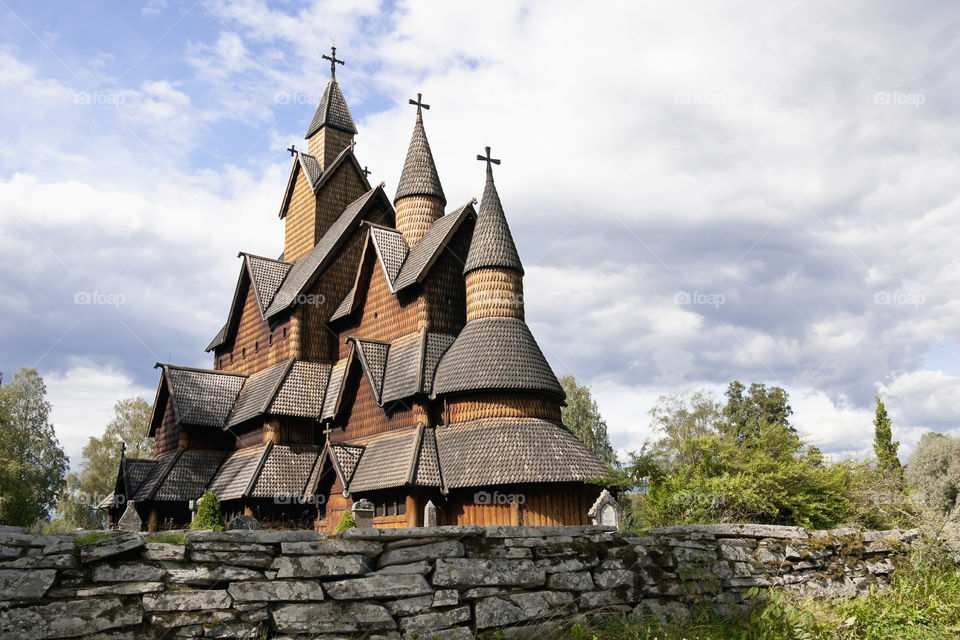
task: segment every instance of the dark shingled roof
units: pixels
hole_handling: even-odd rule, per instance
[[[444,485],[450,489],[510,483],[565,482],[578,482],[606,473],[606,468],[576,437],[560,424],[536,418],[487,418],[437,428],[436,434]]]
[[[210,370],[203,370],[165,365],[161,365],[169,387],[174,408],[180,423],[214,427],[223,427],[244,382],[246,376]]]
[[[421,110],[418,108],[415,126],[401,175],[394,203],[407,196],[432,196],[438,198],[444,205],[446,201],[433,158],[429,143],[425,134]]]
[[[158,460],[154,459],[128,458],[124,456],[121,460],[121,464],[118,471],[119,475],[115,490],[107,496],[97,505],[97,509],[117,508],[123,506],[123,502],[116,504],[117,495],[116,490],[127,500],[133,499],[140,487],[153,469],[158,465]]]
[[[225,340],[227,329],[227,325],[226,322],[205,349],[205,351],[208,352],[217,347],[223,344]]]
[[[317,184],[323,173],[320,163],[315,156],[301,152],[297,152],[298,159],[308,179],[310,186],[315,189]]]
[[[498,267],[513,269],[523,274],[523,268],[503,210],[493,178],[491,167],[488,164],[486,184],[478,212],[477,219],[464,269],[464,274],[479,268]]]
[[[336,80],[331,79],[328,83],[306,134],[305,138],[309,139],[321,128],[325,126],[352,134],[358,134],[344,97]]]
[[[514,318],[485,318],[468,322],[453,344],[442,357],[436,371],[432,395],[496,389],[514,389],[546,392],[563,398],[565,393],[524,321]]]
[[[390,347],[389,343],[365,340],[357,338],[348,338],[355,342],[362,366],[376,398],[379,403],[381,396],[388,351]]]
[[[422,281],[459,227],[461,223],[474,213],[473,203],[470,202],[438,219],[428,230],[424,236],[413,248],[404,262],[394,285],[394,290],[398,291]]]
[[[356,286],[354,286],[348,293],[335,310],[330,318],[331,322],[349,315],[353,307],[353,303],[356,291]]]
[[[223,463],[210,483],[208,490],[214,493],[220,501],[239,499],[246,496],[257,473],[271,445],[269,443],[232,452]]]
[[[156,458],[156,464],[152,467],[132,498],[138,501],[150,499],[172,466],[181,454],[183,450],[179,450]]]
[[[363,447],[336,443],[330,443],[330,449],[338,464],[343,475],[341,479],[346,487],[353,477],[358,463],[363,453]]]
[[[266,412],[272,414],[310,418],[317,418],[322,411],[324,395],[333,365],[326,363],[296,361],[279,388]]]
[[[330,261],[352,232],[360,223],[368,205],[379,192],[385,203],[387,199],[380,185],[365,194],[346,207],[339,217],[309,252],[296,260],[265,314],[267,318],[271,318],[295,303],[297,299],[311,283],[314,277],[327,267]]]
[[[365,444],[364,449],[349,487],[349,492],[354,493],[406,486],[409,480],[411,465],[417,445],[417,430],[411,430],[399,435],[389,435]]]
[[[435,430],[421,425],[421,442],[412,477],[412,484],[419,486],[426,486],[441,487],[442,483],[439,458]]]
[[[222,451],[207,450],[187,450],[182,452],[149,498],[158,501],[186,501],[200,498],[203,492],[218,469],[227,452]]]
[[[441,356],[454,341],[456,336],[433,332],[418,332],[401,337],[391,343],[387,356],[382,394],[380,400],[382,406],[420,393],[429,394],[432,387],[433,375]]]
[[[348,365],[350,361],[350,356],[337,362],[332,368],[327,387],[321,415],[321,419],[333,418],[335,416],[341,393]]]
[[[299,445],[276,445],[272,447],[250,495],[255,498],[298,499],[304,496],[307,483],[311,476],[321,451],[318,445],[297,444]]]
[[[382,393],[380,399],[382,405],[415,395],[421,392],[423,342],[424,338],[423,333],[417,332],[400,338],[391,343],[387,356]]]
[[[253,374],[247,378],[237,398],[234,406],[227,420],[225,427],[229,428],[265,413],[285,376],[293,364],[293,360],[285,360]]]
[[[392,290],[395,281],[410,250],[403,236],[400,232],[371,224],[370,235],[389,284]]]

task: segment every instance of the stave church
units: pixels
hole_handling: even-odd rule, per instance
[[[584,524],[601,488],[587,481],[604,473],[606,468],[560,421],[565,393],[526,323],[523,300],[524,270],[495,185],[490,149],[477,158],[485,163],[485,181],[479,206],[469,194],[448,203],[423,125],[427,104],[417,95],[412,136],[393,199],[384,184],[371,185],[353,146],[357,130],[336,75],[336,48],[329,54],[330,78],[306,134],[306,152],[291,146],[291,170],[278,210],[284,229],[282,254],[276,259],[241,252],[239,274],[224,325],[208,345],[213,368],[202,369],[158,363],[159,379],[149,432],[156,444],[150,459],[121,458],[114,493],[101,504],[113,525],[130,505],[151,532],[188,525],[197,500],[206,489],[217,495],[226,520],[251,515],[267,527],[333,529],[344,512],[361,500],[372,504],[374,527],[396,527],[457,524],[546,526]]]

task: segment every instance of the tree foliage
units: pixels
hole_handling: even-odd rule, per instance
[[[957,506],[960,493],[960,438],[938,433],[929,432],[924,434],[908,461],[905,472],[905,480],[912,490],[927,506],[944,514],[951,512]]]
[[[197,512],[190,526],[191,530],[202,530],[223,531],[225,526],[221,511],[219,502],[214,493],[205,490],[197,504]]]
[[[889,417],[884,404],[881,399],[877,396],[874,422],[875,434],[873,447],[877,462],[880,471],[901,469],[901,464],[897,454],[900,442],[892,442],[892,423]]]
[[[35,369],[21,367],[11,383],[0,386],[0,524],[28,526],[47,518],[64,486],[66,469],[68,464],[67,458],[57,439],[49,417],[51,407],[46,398],[45,384]]]
[[[103,527],[105,514],[95,506],[115,489],[122,446],[126,444],[126,456],[131,458],[148,457],[153,453],[153,439],[147,436],[152,407],[142,398],[134,397],[118,401],[114,407],[114,417],[100,437],[91,436],[81,452],[81,459],[78,470],[69,474],[66,479],[67,488],[58,506],[63,518],[63,528],[78,528],[93,529]]]
[[[348,510],[344,510],[333,532],[334,534],[338,534],[348,529],[354,528],[358,527],[352,513]]]
[[[606,422],[601,415],[597,403],[593,398],[589,386],[578,384],[573,375],[566,375],[559,379],[566,394],[567,406],[562,408],[561,416],[564,424],[602,461],[613,466],[616,462],[616,455],[609,438]]]
[[[792,411],[787,393],[781,388],[754,384],[748,389],[736,380],[726,389],[726,402],[721,404],[705,391],[688,396],[664,396],[652,410],[653,425],[661,436],[632,457],[626,468],[634,478],[648,477],[648,493],[642,501],[641,520],[649,526],[689,523],[746,522],[797,525],[824,529],[846,521],[854,511],[852,488],[858,484],[852,466],[827,463],[818,449],[803,441],[789,422]]]

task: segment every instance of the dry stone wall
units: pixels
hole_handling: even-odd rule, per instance
[[[691,603],[707,603],[722,610],[739,605],[746,588],[781,586],[816,595],[855,594],[875,583],[885,583],[918,531],[857,532],[853,530],[809,531],[800,528],[751,525],[666,527],[640,537],[599,527],[442,527],[407,529],[352,529],[335,538],[311,531],[250,531],[171,533],[158,538],[134,533],[112,535],[84,532],[52,536],[32,536],[22,529],[0,527],[0,638],[85,638],[122,639],[192,637],[223,638],[269,637],[298,638],[472,638],[478,632],[503,628],[508,636],[537,624],[552,624],[575,613],[684,618]]]

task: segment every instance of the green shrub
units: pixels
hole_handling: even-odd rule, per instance
[[[224,531],[225,525],[221,512],[219,503],[214,493],[205,491],[198,502],[197,509],[197,513],[190,527],[193,530],[201,530]]]
[[[345,510],[342,514],[338,523],[334,530],[334,534],[338,534],[345,530],[358,527],[350,511]]]

